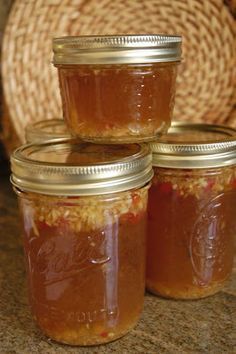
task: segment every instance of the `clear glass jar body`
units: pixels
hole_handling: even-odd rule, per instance
[[[155,167],[153,181],[149,193],[148,217],[147,265],[146,284],[148,289],[152,292],[168,298],[185,299],[193,299],[202,298],[215,293],[221,290],[232,269],[233,257],[233,239],[236,232],[236,171],[235,167],[212,168],[207,170],[199,169],[194,170],[161,168]]]
[[[25,135],[26,141],[27,143],[44,142],[44,141],[53,139],[58,138],[66,138],[70,137],[70,134],[67,128],[63,119],[58,119],[54,118],[56,119],[51,119],[47,120],[39,121],[29,125],[26,128]]]
[[[100,143],[126,143],[148,141],[154,140],[164,133],[166,133],[171,121],[174,102],[177,62],[169,63],[137,64],[122,64],[110,65],[106,64],[94,65],[57,65],[59,76],[61,94],[63,105],[63,114],[67,124],[72,134],[88,141]]]
[[[92,345],[104,343],[117,339],[129,331],[138,321],[143,305],[145,281],[145,256],[146,214],[148,187],[146,186],[135,190],[107,195],[83,197],[57,197],[17,191],[24,230],[24,244],[27,263],[30,300],[33,315],[41,330],[48,336],[57,341],[73,345]]]

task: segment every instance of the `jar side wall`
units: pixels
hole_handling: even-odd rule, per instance
[[[147,286],[149,290],[167,297],[180,298],[201,298],[212,294],[220,290],[231,272],[233,259],[233,244],[236,231],[236,167],[231,167],[203,170],[186,170],[158,168],[154,167],[155,173],[149,193],[148,220],[147,267]]]
[[[19,201],[24,228],[24,245],[27,262],[31,304],[33,315],[37,323],[44,333],[57,341],[74,345],[90,345],[103,343],[111,341],[125,334],[136,324],[143,306],[145,275],[145,247],[146,225],[147,186],[138,190],[106,196],[82,197],[54,197],[18,192]]]
[[[90,65],[58,66],[59,78],[61,94],[63,105],[63,114],[66,122],[72,134],[84,139],[97,142],[115,142],[119,141],[130,142],[145,141],[152,140],[166,132],[170,125],[174,106],[175,86],[177,70],[177,63],[165,64],[160,64],[156,63],[145,65]]]

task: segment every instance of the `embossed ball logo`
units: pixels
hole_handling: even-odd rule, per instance
[[[65,279],[78,276],[89,268],[100,266],[110,261],[110,257],[107,254],[105,242],[105,232],[95,232],[80,238],[78,235],[71,233],[59,234],[44,241],[39,248],[35,260],[32,259],[33,272],[38,274],[45,285],[49,285]]]
[[[199,212],[199,216],[194,225],[192,234],[190,240],[190,254],[191,262],[196,281],[203,286],[209,284],[213,277],[215,270],[220,274],[224,267],[225,258],[227,255],[227,249],[230,237],[230,233],[232,233],[235,228],[235,216],[233,217],[232,193],[225,193],[220,195],[219,195],[206,204]]]

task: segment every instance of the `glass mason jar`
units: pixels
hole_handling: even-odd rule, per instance
[[[136,144],[123,146],[119,145],[95,146],[89,143],[79,143],[74,139],[62,139],[41,144],[25,145],[14,152],[11,159],[12,167],[12,175],[11,180],[18,197],[21,217],[24,229],[24,244],[27,266],[30,300],[33,316],[41,330],[48,336],[57,341],[73,345],[92,345],[109,342],[122,336],[137,324],[143,305],[145,282],[145,250],[147,201],[149,182],[153,175],[151,154],[148,147]]]
[[[60,88],[63,106],[63,115],[72,134],[88,141],[100,143],[126,143],[148,141],[154,140],[162,134],[166,132],[171,122],[174,100],[177,66],[181,58],[181,37],[177,36],[153,35],[124,35],[122,36],[89,36],[56,38],[53,42],[54,58],[54,64],[58,69]]]
[[[152,144],[153,155],[154,175],[149,193],[148,218],[147,267],[146,282],[147,288],[152,292],[168,298],[185,299],[193,299],[202,298],[215,293],[221,289],[231,272],[233,260],[233,240],[236,230],[236,131],[222,126],[199,124],[175,123],[170,129],[166,137],[162,138],[160,142]]]
[[[66,138],[71,136],[65,124],[63,119],[50,119],[48,120],[44,120],[33,123],[27,126],[25,132],[26,143],[42,142],[48,140],[50,140],[56,138]]]

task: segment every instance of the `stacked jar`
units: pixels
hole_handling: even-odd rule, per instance
[[[151,35],[125,36],[93,36],[56,38],[53,43],[54,63],[58,69],[64,119],[72,137],[42,142],[40,138],[34,143],[19,148],[12,154],[12,182],[18,197],[24,229],[24,244],[27,263],[31,306],[34,318],[44,333],[54,340],[72,345],[91,345],[109,342],[124,335],[137,323],[143,306],[145,283],[145,257],[148,190],[153,176],[151,151],[148,145],[143,143],[155,140],[168,131],[171,122],[174,100],[177,65],[181,58],[181,38],[177,36]]]
[[[164,36],[159,35],[139,36],[133,36],[65,37],[55,39],[53,44],[54,54],[54,64],[58,69],[64,117],[68,127],[72,135],[93,143],[102,143],[109,144],[146,142],[155,140],[167,131],[170,125],[174,104],[175,84],[178,64],[181,58],[181,36]]]

